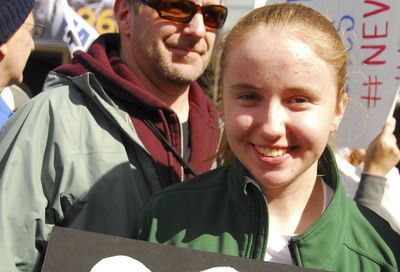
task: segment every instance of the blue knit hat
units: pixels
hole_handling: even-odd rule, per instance
[[[7,40],[13,33],[17,31],[22,24],[26,19],[33,8],[35,0],[0,0],[0,45],[7,41]]]

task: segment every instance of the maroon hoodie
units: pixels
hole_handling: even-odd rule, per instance
[[[72,63],[55,68],[55,72],[71,76],[77,76],[87,72],[92,72],[104,88],[117,104],[129,114],[138,135],[156,163],[162,188],[171,185],[180,181],[183,174],[180,164],[171,152],[167,150],[161,142],[142,120],[146,119],[155,124],[176,151],[181,155],[181,130],[177,115],[161,100],[147,92],[136,76],[122,61],[119,55],[120,43],[118,34],[106,34],[100,36],[89,49],[87,53],[80,51],[75,52]],[[215,154],[219,140],[218,113],[214,105],[208,98],[197,83],[193,82],[190,86],[189,97],[190,152],[189,165],[199,173],[209,170],[212,164],[212,158]]]

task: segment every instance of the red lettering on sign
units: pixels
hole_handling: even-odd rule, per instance
[[[373,34],[366,34],[366,25],[367,24],[363,23],[362,28],[362,34],[363,38],[367,39],[374,38],[384,38],[388,37],[388,21],[386,21],[385,28],[385,33],[383,34],[378,34],[378,26],[376,25],[374,25],[374,29]]]
[[[364,18],[384,12],[388,10],[390,10],[390,6],[387,5],[378,1],[369,0],[365,0],[364,3],[368,4],[372,4],[378,7],[378,9],[368,12],[364,14],[363,15]]]
[[[363,64],[370,65],[381,65],[386,63],[386,60],[374,60],[374,58],[375,58],[385,51],[386,47],[385,45],[375,45],[377,46],[371,45],[362,45],[361,48],[364,49],[373,49],[377,51],[374,54],[363,61]]]

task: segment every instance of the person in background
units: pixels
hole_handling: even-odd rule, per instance
[[[35,23],[34,17],[32,12],[35,0],[0,0],[0,94],[9,85],[22,83],[23,79],[23,72],[29,57],[35,46],[33,40],[41,37],[44,31],[44,27]],[[9,105],[5,101],[3,96],[0,96],[0,129],[9,118],[13,112]]]
[[[388,221],[395,230],[400,234],[400,199],[397,194],[400,190],[400,176],[398,168],[396,166],[400,161],[400,150],[398,146],[398,141],[395,134],[396,118],[392,117],[385,125],[379,135],[374,138],[366,149],[354,148],[338,148],[336,155],[336,159],[347,194],[358,203],[363,205],[374,211]]]
[[[346,195],[336,164],[333,151],[328,145],[329,136],[336,131],[344,114],[347,98],[344,88],[347,74],[348,59],[346,49],[340,37],[330,21],[317,11],[299,4],[285,3],[265,6],[254,10],[239,21],[227,35],[222,47],[221,66],[221,83],[224,124],[223,140],[220,150],[226,165],[196,177],[190,181],[172,186],[154,195],[141,212],[134,237],[152,242],[249,258],[330,271],[398,271],[400,267],[400,237],[387,222],[369,209],[356,203]]]
[[[400,233],[400,199],[397,194],[400,190],[400,176],[399,169],[395,166],[400,163],[400,155],[398,131],[399,110],[398,101],[393,115],[384,126],[379,134],[372,140],[367,149],[342,147],[337,148],[335,156],[347,194],[358,203],[367,207],[374,211],[389,222],[394,230]]]
[[[370,143],[366,149],[360,148],[336,147],[336,158],[344,183],[348,195],[353,198],[359,193],[360,189],[359,184],[366,180],[373,183],[379,180],[381,184],[385,184],[386,180],[392,180],[393,183],[400,183],[400,178],[398,169],[396,167],[400,160],[400,151],[395,134],[396,119],[392,117],[388,121],[384,126],[381,131]]]
[[[363,168],[361,180],[354,197],[355,201],[371,209],[388,221],[395,230],[400,234],[400,200],[399,196],[400,188],[400,175],[396,165],[400,160],[400,150],[398,146],[396,137],[394,133],[396,122],[396,118],[391,118],[383,128],[381,132],[368,146],[365,154],[362,159],[363,163],[359,165]]]
[[[212,157],[216,151],[220,137],[219,114],[213,104],[196,82],[208,65],[217,36],[217,30],[223,26],[228,10],[217,0],[164,0],[160,1],[144,0],[115,0],[114,14],[119,27],[119,34],[103,34],[92,45],[87,53],[79,51],[74,54],[72,63],[57,68],[48,75],[43,92],[36,96],[17,111],[5,126],[0,137],[0,271],[39,271],[48,241],[54,225],[126,237],[132,236],[134,223],[141,207],[150,196],[161,189],[213,168]]]

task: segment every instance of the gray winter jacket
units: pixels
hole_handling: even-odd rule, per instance
[[[69,78],[51,72],[48,78],[46,88],[52,90],[43,92],[31,100],[13,115],[12,119],[3,127],[0,136],[0,272],[37,271],[53,226],[57,225],[128,237],[132,235],[134,222],[139,210],[147,199],[155,192],[161,189],[152,158],[148,153],[139,139],[127,113],[120,111],[90,72],[77,77]]]

